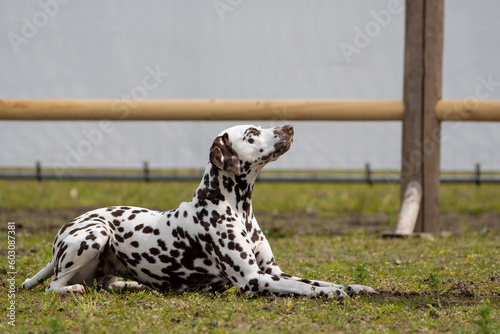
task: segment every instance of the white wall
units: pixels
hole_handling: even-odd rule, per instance
[[[398,99],[402,97],[404,14],[404,1],[392,0],[236,0],[196,1],[152,0],[145,2],[125,0],[49,0],[29,1],[1,0],[0,9],[0,98],[328,98],[351,99]],[[138,167],[147,159],[153,168],[201,168],[206,164],[208,149],[214,136],[235,122],[113,122],[111,128],[100,129],[99,122],[0,122],[0,166],[33,166],[36,159],[46,166],[95,167]],[[479,92],[481,98],[500,99],[500,70],[497,64],[500,48],[499,19],[500,2],[492,0],[448,0],[446,6],[444,76],[443,98],[466,98]],[[290,122],[296,126],[296,139],[293,149],[272,167],[276,168],[361,169],[367,161],[375,168],[400,169],[401,127],[400,122],[298,122],[287,120],[285,112],[283,120],[257,122],[266,127]],[[500,126],[495,123],[464,123],[444,123],[443,130],[442,169],[470,169],[479,161],[485,169],[500,169]],[[359,32],[367,29],[370,36],[363,38]],[[156,82],[149,72],[158,72]]]

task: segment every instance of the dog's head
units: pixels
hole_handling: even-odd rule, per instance
[[[268,129],[264,129],[258,126],[246,125],[240,125],[224,130],[214,141],[210,151],[210,162],[221,170],[231,172],[237,175],[250,172],[254,166],[258,166],[258,170],[268,163],[276,160],[283,154],[289,150],[293,141],[294,130],[292,125],[286,125]]]

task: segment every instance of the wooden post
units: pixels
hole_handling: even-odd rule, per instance
[[[386,232],[382,234],[382,237],[387,238],[398,238],[418,235],[422,236],[422,234],[415,234],[414,231],[416,222],[420,212],[422,195],[422,188],[419,182],[415,181],[411,181],[405,190],[404,197],[402,200],[401,207],[395,232]]]
[[[402,203],[400,212],[398,217],[398,221],[395,233],[397,235],[403,235],[408,236],[413,234],[418,215],[420,210],[422,194],[422,188],[420,184],[416,181],[412,181],[408,186],[405,192],[404,199]]]
[[[439,203],[440,169],[441,126],[436,114],[436,105],[441,98],[442,86],[443,37],[444,15],[444,0],[426,0],[425,10],[424,61],[424,68],[423,137],[422,141],[423,155],[423,163],[422,167],[424,196],[423,201],[423,228],[422,232],[436,233],[440,232],[439,220]]]
[[[440,122],[436,116],[436,104],[441,98],[442,67],[444,0],[406,0],[405,62],[404,91],[403,97],[405,109],[403,120],[403,138],[401,184],[401,198],[404,199],[404,192],[411,181],[417,181],[422,185],[423,195],[420,213],[415,228],[415,232],[439,232],[439,204],[440,150]]]
[[[404,70],[404,90],[403,92],[404,110],[402,129],[402,156],[401,179],[401,204],[404,204],[404,193],[410,182],[415,181],[422,184],[421,165],[421,151],[419,145],[422,135],[422,103],[423,93],[422,89],[423,85],[423,55],[424,1],[420,0],[406,0],[406,7],[405,47]],[[416,230],[421,231],[423,226],[421,212],[416,223]]]

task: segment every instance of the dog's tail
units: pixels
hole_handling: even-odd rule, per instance
[[[23,284],[21,285],[21,289],[30,289],[38,285],[48,278],[50,278],[53,274],[54,276],[54,269],[53,260],[51,260],[46,266],[35,275],[31,278],[25,280]]]

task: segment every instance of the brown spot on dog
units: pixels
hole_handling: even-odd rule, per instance
[[[89,248],[88,244],[84,241],[82,241],[80,245],[80,247],[77,253],[78,256],[81,256],[84,251],[88,249],[89,249]]]
[[[112,214],[115,217],[119,217],[123,215],[124,211],[125,210],[115,210],[117,211],[113,211]]]

